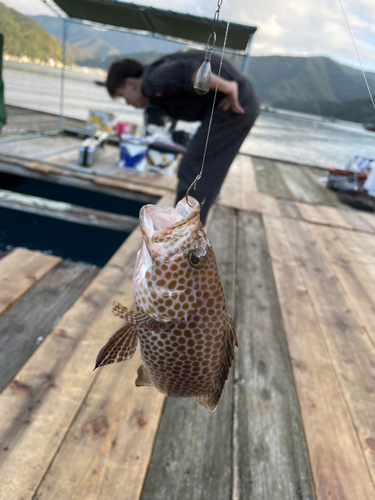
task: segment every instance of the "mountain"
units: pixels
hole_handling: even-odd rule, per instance
[[[85,59],[76,61],[76,64],[96,68],[100,68],[107,71],[111,63],[119,59],[129,57],[135,59],[144,64],[149,64],[161,57],[162,57],[163,53],[151,51],[135,53],[130,53],[119,55],[113,55],[109,56],[104,59]]]
[[[61,60],[61,48],[57,40],[31,19],[15,10],[6,6],[0,2],[0,30],[4,35],[4,53],[10,55],[19,57],[26,56],[33,59],[37,59],[45,60],[52,58],[57,61]],[[82,58],[90,56],[86,53],[67,43],[67,61],[70,62],[78,58]]]
[[[248,75],[260,97],[262,102],[277,108],[313,114],[330,118],[359,122],[369,122],[374,121],[375,115],[365,82],[361,71],[338,63],[326,57],[303,57],[269,56],[267,57],[254,57],[250,59],[250,66]],[[366,73],[371,93],[375,95],[375,73]]]
[[[310,101],[315,100],[324,101],[343,102],[367,97],[368,93],[361,71],[350,71],[349,67],[342,65],[326,57],[303,57],[269,56],[267,57],[254,57],[250,59],[249,76],[255,88],[261,97],[262,101],[274,106],[281,101]],[[375,75],[369,72],[369,81],[371,89],[375,93]]]
[[[178,43],[149,36],[138,35],[132,33],[106,29],[82,24],[71,20],[68,25],[68,39],[69,43],[88,52],[92,57],[100,60],[104,60],[110,56],[145,52],[151,49],[159,53],[167,53],[179,50],[185,46]],[[62,20],[56,17],[42,16],[32,16],[31,18],[41,26],[49,33],[57,38],[61,38],[62,30]],[[102,65],[96,67],[104,67]]]
[[[343,102],[325,101],[319,101],[315,100],[311,101],[304,101],[292,100],[275,102],[275,107],[292,111],[296,111],[330,118],[362,123],[374,123],[375,119],[375,112],[369,97],[361,99],[357,99]]]
[[[79,49],[84,51],[88,54],[88,57],[102,58],[112,54],[119,54],[118,50],[110,44],[103,40],[100,35],[103,32],[93,29],[92,27],[73,22],[69,22],[67,32],[67,41]],[[32,16],[31,19],[37,23],[50,34],[58,39],[62,39],[63,24],[63,20],[57,17],[41,16]]]

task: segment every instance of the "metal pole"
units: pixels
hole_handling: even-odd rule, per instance
[[[249,38],[248,45],[248,49],[245,56],[243,60],[242,67],[242,73],[246,76],[248,69],[250,57],[250,48],[253,36],[253,33],[251,33]]]
[[[68,23],[66,17],[63,20],[63,27],[62,50],[62,66],[61,71],[60,94],[60,102],[59,125],[59,132],[63,131],[63,119],[64,97],[64,89],[65,77],[66,55],[66,47],[67,31]]]

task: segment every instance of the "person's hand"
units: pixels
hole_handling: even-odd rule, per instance
[[[235,113],[240,114],[244,114],[245,110],[241,106],[239,102],[238,93],[238,86],[237,82],[233,81],[226,82],[228,88],[228,92],[223,92],[228,95],[226,95],[219,104],[218,108],[224,111],[230,110]]]

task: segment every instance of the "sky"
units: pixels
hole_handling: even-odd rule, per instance
[[[254,37],[251,49],[251,55],[295,55],[306,56],[311,55],[328,56],[339,62],[359,68],[358,58],[340,5],[340,0],[223,0],[219,19],[257,26],[258,30]],[[364,69],[375,72],[375,0],[341,0]],[[136,0],[135,3],[212,18],[216,8],[217,0],[145,0]],[[0,0],[7,5],[27,15],[52,15],[51,11],[42,0]]]

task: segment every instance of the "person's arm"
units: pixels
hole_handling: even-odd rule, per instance
[[[240,106],[238,95],[238,85],[236,81],[232,81],[226,80],[212,73],[211,76],[210,86],[210,90],[215,90],[217,84],[217,91],[227,96],[219,103],[218,108],[224,111],[231,109],[234,113],[241,114],[245,113],[244,109]],[[192,77],[192,83],[194,82],[197,72],[195,72]]]

